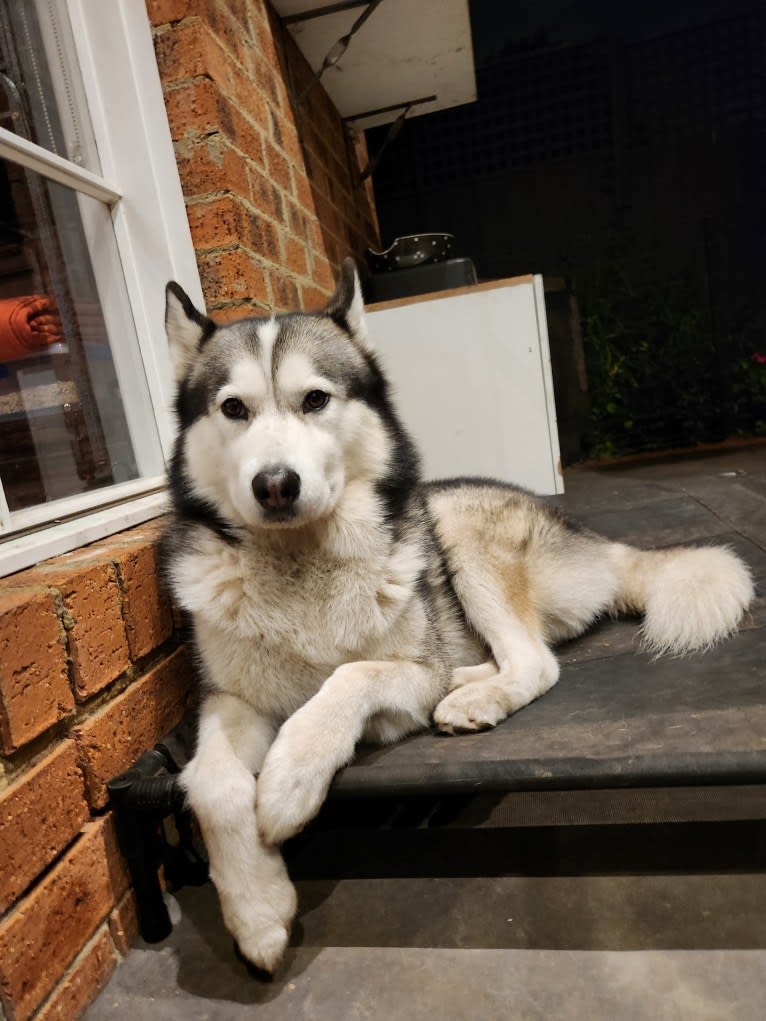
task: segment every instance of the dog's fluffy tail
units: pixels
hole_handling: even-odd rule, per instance
[[[730,549],[723,547],[674,547],[663,550],[644,551],[615,543],[612,548],[617,563],[619,580],[616,609],[644,614],[643,638],[646,649],[658,655],[665,653],[680,655],[709,647],[735,631],[754,595],[753,581],[748,567]]]

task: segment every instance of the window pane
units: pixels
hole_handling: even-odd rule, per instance
[[[86,100],[76,60],[71,30],[63,0],[0,0],[0,125],[37,144],[96,173],[101,172],[90,126]]]
[[[10,512],[163,471],[160,448],[119,263],[109,210],[99,203],[7,161],[0,161],[0,476]],[[106,324],[113,326],[111,339]]]

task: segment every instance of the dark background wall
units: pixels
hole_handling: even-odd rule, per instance
[[[479,102],[409,121],[375,172],[375,188],[382,239],[430,229],[454,232],[460,254],[472,256],[482,279],[533,271],[564,278],[580,303],[592,412],[583,440],[583,452],[603,454],[719,439],[732,434],[766,431],[766,367],[756,357],[766,351],[763,247],[766,234],[766,11],[762,3],[709,0],[622,5],[596,0],[527,0],[520,2],[473,1],[471,6]],[[367,137],[372,153],[382,143],[384,128]]]

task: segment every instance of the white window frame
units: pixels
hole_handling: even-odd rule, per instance
[[[130,308],[115,308],[116,296],[101,294],[106,319],[131,313],[164,459],[169,459],[173,444],[172,376],[164,331],[164,286],[169,279],[178,279],[198,307],[205,308],[144,0],[62,0],[68,14],[102,173],[97,175],[0,128],[0,155],[109,205]],[[164,475],[154,475],[42,505],[14,515],[14,526],[29,530],[0,540],[0,577],[162,514],[168,509]],[[0,490],[0,538],[11,520]]]

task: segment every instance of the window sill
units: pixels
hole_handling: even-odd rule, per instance
[[[55,521],[38,530],[14,537],[10,537],[0,545],[0,577],[4,577],[31,566],[43,560],[66,553],[164,514],[169,510],[169,500],[163,481],[161,490],[156,487],[150,492],[136,495],[106,507],[102,507],[68,520]]]

